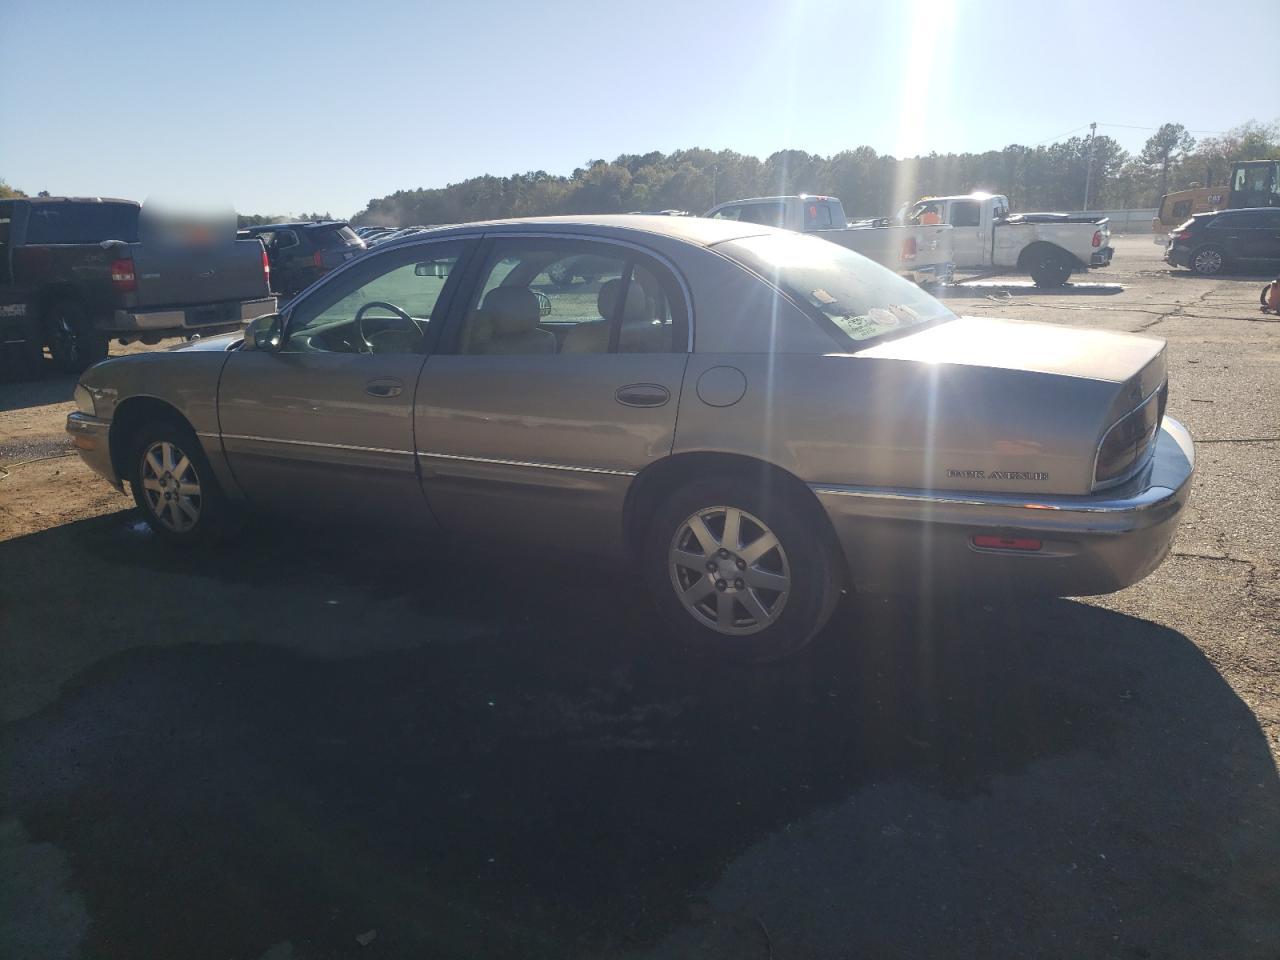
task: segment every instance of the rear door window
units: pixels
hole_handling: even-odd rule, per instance
[[[810,201],[805,204],[805,228],[809,230],[829,228],[833,226],[830,205],[821,201]]]
[[[350,227],[345,226],[330,226],[310,228],[307,232],[310,241],[316,248],[325,249],[330,249],[347,246],[358,242],[359,238]]]

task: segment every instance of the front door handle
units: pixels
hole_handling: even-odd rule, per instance
[[[670,391],[661,385],[649,383],[637,383],[621,387],[616,391],[615,398],[620,404],[636,407],[658,407],[667,403],[670,398]]]
[[[365,393],[369,396],[377,398],[391,398],[399,396],[403,390],[403,383],[399,378],[388,377],[372,379],[365,384]]]

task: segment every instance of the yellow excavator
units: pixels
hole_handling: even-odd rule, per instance
[[[1164,243],[1165,235],[1195,214],[1227,209],[1254,207],[1280,206],[1280,160],[1261,160],[1235,161],[1226,185],[1215,187],[1197,187],[1167,194],[1162,198],[1152,223],[1156,243]]]

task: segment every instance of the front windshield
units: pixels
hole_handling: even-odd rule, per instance
[[[858,343],[922,325],[954,318],[954,314],[922,289],[864,257],[834,243],[813,237],[780,233],[751,237],[721,244],[716,248],[764,277],[796,301],[809,306],[830,323],[830,331],[838,338]]]

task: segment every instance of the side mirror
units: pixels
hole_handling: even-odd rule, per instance
[[[280,350],[283,344],[283,320],[280,314],[274,313],[260,316],[251,321],[246,330],[246,340],[253,344],[253,349],[265,352],[276,352]]]
[[[431,261],[429,262],[420,262],[415,265],[415,275],[419,277],[430,277],[440,279],[447,279],[449,275],[449,263],[440,261]]]

